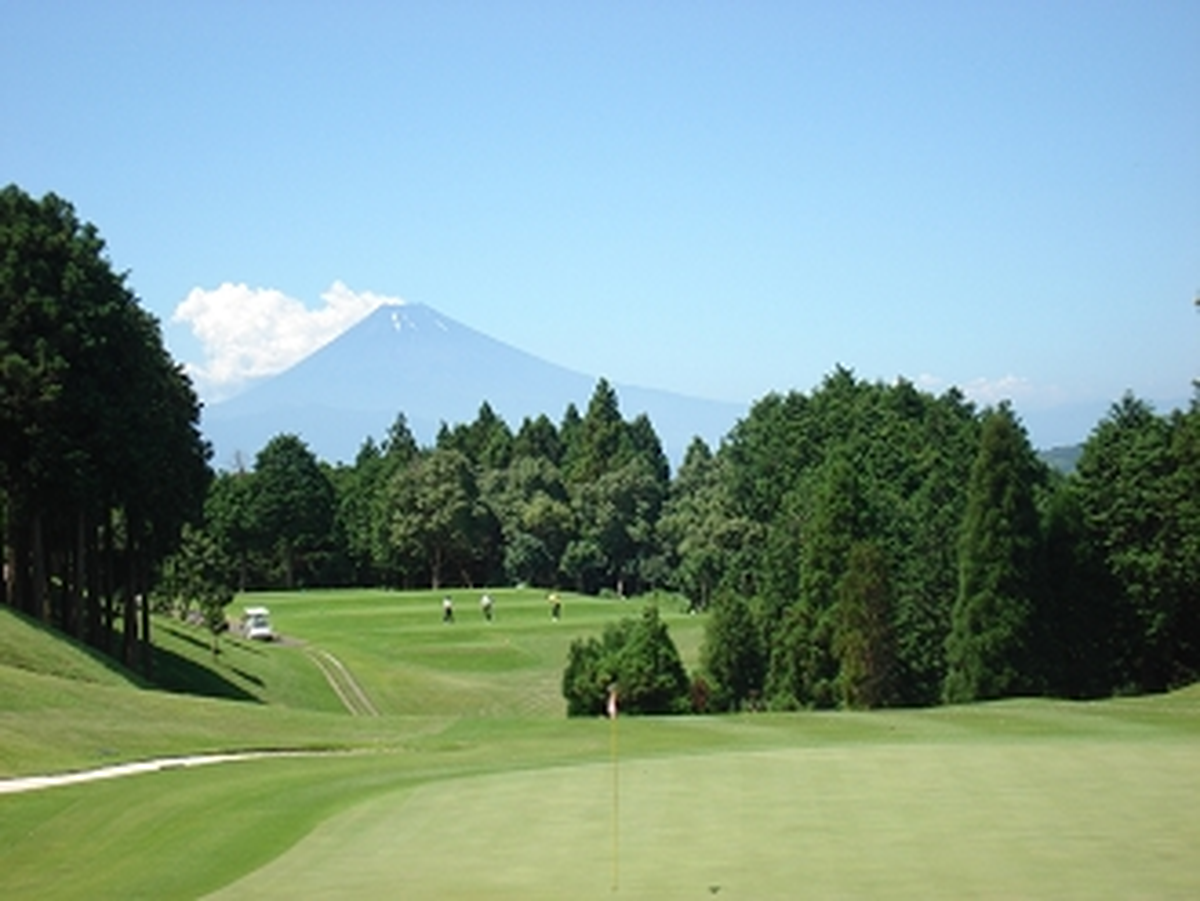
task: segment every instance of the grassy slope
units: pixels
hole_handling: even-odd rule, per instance
[[[611,778],[608,724],[561,718],[556,685],[568,641],[634,606],[568,597],[566,621],[552,625],[539,595],[501,592],[495,625],[480,622],[475,597],[459,596],[459,623],[441,627],[435,598],[424,595],[312,594],[266,598],[279,630],[332,651],[352,669],[387,716],[358,720],[338,712],[298,646],[239,646],[228,641],[217,670],[222,679],[270,704],[198,699],[130,688],[130,681],[0,610],[0,661],[21,660],[22,668],[0,665],[0,772],[34,772],[165,753],[245,747],[362,746],[372,753],[262,761],[145,776],[0,798],[0,894],[6,897],[192,897],[227,886],[228,897],[334,894],[392,898],[401,884],[415,897],[521,897],[611,894]],[[1200,867],[1190,853],[1200,840],[1200,690],[1164,697],[1080,705],[1032,701],[939,710],[621,721],[621,894],[693,898],[720,884],[723,897],[784,897],[806,886],[813,895],[1186,896],[1200,891]],[[693,662],[701,624],[667,607],[672,632]],[[211,660],[204,646],[159,628],[168,646],[196,665]]]
[[[76,642],[53,631],[5,606],[0,605],[0,666],[75,681],[100,685],[130,686],[143,684],[138,678],[107,658]]]
[[[256,665],[241,659],[230,641],[207,681],[214,685],[230,674],[228,659],[260,669],[255,679],[265,686],[273,685],[272,673],[294,669],[269,659],[282,654],[294,657],[294,667],[303,669],[304,679],[279,679],[285,687],[304,680],[315,699],[313,709],[252,701],[238,702],[145,689],[138,678],[100,660],[87,651],[0,607],[0,777],[74,770],[159,756],[257,749],[294,749],[379,747],[402,740],[412,729],[431,729],[431,723],[389,723],[352,719],[343,715],[319,675],[298,650],[275,648]],[[190,667],[198,669],[212,657],[206,646],[199,646]],[[262,651],[251,647],[242,652],[250,659]]]

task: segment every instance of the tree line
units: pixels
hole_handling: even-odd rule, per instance
[[[660,588],[684,594],[695,609],[711,609],[696,692],[714,709],[915,705],[1040,693],[1077,697],[1163,689],[1195,679],[1200,660],[1198,406],[1161,416],[1132,396],[1120,401],[1087,439],[1076,472],[1065,476],[1042,463],[1010,406],[979,410],[954,389],[936,397],[906,382],[868,383],[839,367],[814,392],[767,396],[756,403],[715,451],[696,438],[673,476],[648,418],[623,419],[614,389],[601,379],[583,415],[571,404],[557,425],[544,415],[524,419],[515,433],[485,402],[471,424],[443,425],[432,447],[419,448],[400,415],[383,441],[366,440],[353,465],[322,464],[296,436],[277,436],[244,469],[218,474],[206,503],[206,526],[243,588],[329,584],[429,587],[520,583],[621,596]],[[604,693],[596,683],[582,706],[592,710]]]
[[[526,417],[515,433],[484,401],[473,423],[442,426],[432,447],[419,447],[401,413],[381,441],[366,438],[352,464],[332,466],[318,459],[298,436],[283,434],[271,439],[249,465],[216,475],[205,505],[205,531],[229,561],[238,589],[314,585],[368,585],[403,588],[514,584],[564,586],[586,593],[634,594],[667,582],[668,563],[656,530],[671,489],[669,464],[649,419],[643,415],[627,421],[622,417],[616,392],[602,378],[582,415],[572,403],[557,425],[546,416]]]

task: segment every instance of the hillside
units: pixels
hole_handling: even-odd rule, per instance
[[[1074,472],[1083,450],[1083,445],[1078,445],[1054,447],[1037,453],[1040,459],[1051,468],[1068,475]]]
[[[298,749],[378,746],[403,737],[412,727],[382,726],[379,722],[347,718],[336,703],[317,702],[313,711],[282,705],[236,702],[149,688],[144,680],[67,638],[0,605],[0,777],[67,771],[155,757],[280,748]],[[256,672],[242,669],[247,682],[265,683],[272,667],[259,665]],[[229,664],[216,664],[207,676],[213,684],[230,675]],[[315,672],[312,690],[323,698],[329,692]],[[190,665],[203,671],[209,658],[202,649]],[[297,660],[306,675],[312,665]],[[322,706],[336,712],[331,715],[320,712]]]
[[[12,669],[70,681],[111,686],[140,686],[144,684],[140,678],[111,659],[78,642],[23,615],[6,606],[0,605],[0,671]]]

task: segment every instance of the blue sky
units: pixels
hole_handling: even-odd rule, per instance
[[[168,345],[211,399],[246,378],[282,366],[386,297],[421,302],[498,339],[588,374],[715,399],[750,401],[771,391],[810,390],[839,362],[869,379],[903,376],[937,392],[956,384],[983,403],[1011,396],[1040,445],[1084,438],[1068,410],[1101,410],[1127,389],[1163,405],[1187,400],[1200,358],[1200,98],[1200,2],[1175,2],[523,2],[0,2],[0,181],[64,196],[107,238],[111,260],[163,324]]]

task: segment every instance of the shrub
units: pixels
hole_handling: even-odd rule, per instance
[[[607,626],[599,638],[591,637],[572,642],[563,676],[562,691],[567,702],[569,717],[604,714],[610,686],[617,686],[621,713],[635,714],[671,714],[687,712],[691,707],[689,679],[678,652],[655,606],[648,605],[639,619],[627,618]]]

